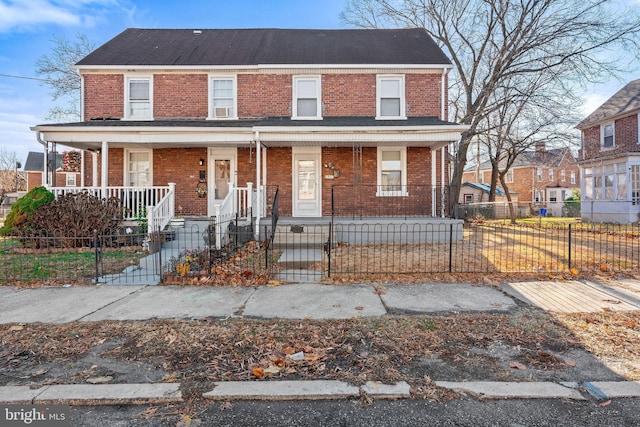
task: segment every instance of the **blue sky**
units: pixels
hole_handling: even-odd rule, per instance
[[[63,35],[72,40],[77,34],[84,34],[99,46],[128,27],[159,28],[342,28],[339,16],[346,0],[99,0],[0,0],[0,75],[35,77],[35,63],[38,58],[48,53],[53,45],[51,40],[56,36]],[[24,163],[28,151],[42,151],[29,127],[46,122],[45,118],[49,109],[54,106],[47,87],[34,80],[0,76],[0,147],[18,155],[18,159]],[[586,94],[587,102],[584,110],[587,114],[623,86],[623,82],[611,81]],[[637,78],[630,74],[629,80]]]

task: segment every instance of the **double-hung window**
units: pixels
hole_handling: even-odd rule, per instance
[[[292,118],[296,119],[317,120],[322,119],[321,88],[321,80],[320,76],[293,76],[293,107]]]
[[[407,196],[406,188],[407,180],[406,157],[406,147],[378,147],[377,151],[378,187],[377,196]]]
[[[209,83],[210,89],[209,114],[210,119],[224,120],[225,119],[237,119],[237,80],[235,76],[212,76]]]
[[[376,119],[380,120],[393,119],[406,119],[405,104],[405,80],[403,75],[377,75],[377,98]]]
[[[125,119],[136,120],[149,120],[153,118],[153,101],[152,76],[128,76],[125,80]]]
[[[509,169],[511,170],[508,170],[505,176],[505,182],[508,183],[513,183],[514,181],[514,173],[513,169]]]
[[[601,144],[602,148],[611,148],[615,147],[615,133],[614,122],[603,125],[601,128],[602,135],[601,136]]]
[[[125,182],[127,186],[138,187],[147,187],[152,185],[152,150],[125,150],[126,167],[125,174]]]

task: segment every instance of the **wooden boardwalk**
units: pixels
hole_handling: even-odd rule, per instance
[[[539,281],[512,283],[502,286],[505,292],[529,304],[548,311],[564,313],[597,312],[606,310],[615,311],[631,311],[640,310],[640,281],[634,280],[628,280],[616,285],[611,285],[588,281]]]

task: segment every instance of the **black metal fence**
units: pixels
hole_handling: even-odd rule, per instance
[[[263,284],[273,278],[286,271],[307,272],[315,278],[344,275],[409,274],[433,273],[566,272],[640,272],[640,226],[578,223],[566,225],[487,223],[473,224],[444,220],[440,223],[414,222],[376,224],[365,222],[338,222],[312,225],[300,224],[279,225],[274,231],[270,222],[261,226],[258,241],[254,222],[234,218],[226,222],[202,221],[187,221],[186,225],[157,233],[158,243],[148,235],[129,233],[126,227],[117,235],[78,236],[63,232],[22,237],[0,237],[0,283],[35,282],[60,285],[78,283],[144,284],[157,283],[232,285],[237,284]],[[215,244],[220,235],[226,236],[223,245]]]
[[[544,272],[580,272],[589,271],[612,272],[638,272],[640,267],[640,227],[636,225],[589,224],[549,225],[466,224],[452,222],[448,224],[383,224],[370,225],[336,224],[332,244],[329,274],[404,274],[449,272],[453,273]]]

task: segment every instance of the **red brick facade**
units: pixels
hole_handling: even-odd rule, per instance
[[[153,109],[155,118],[206,118],[208,114],[208,74],[155,74],[153,78]],[[292,75],[284,74],[238,74],[237,79],[238,117],[292,116]],[[376,113],[376,74],[325,74],[321,76],[323,116],[363,116],[374,117]],[[124,74],[86,74],[84,78],[85,94],[85,117],[88,121],[93,118],[124,118]],[[441,74],[433,73],[405,74],[406,113],[408,117],[429,116],[440,117],[441,83]]]
[[[172,182],[176,183],[176,215],[208,215],[207,198],[198,198],[196,192],[200,171],[204,170],[208,180],[208,147],[197,148],[153,148],[153,185],[162,186]],[[209,73],[154,73],[153,77],[153,117],[157,119],[168,118],[203,119],[209,116]],[[244,72],[236,74],[238,118],[285,116],[290,117],[292,113],[292,86],[295,73],[269,72]],[[376,73],[368,71],[360,73],[329,72],[321,74],[322,102],[322,117],[350,116],[376,117]],[[88,71],[84,76],[84,110],[85,120],[96,118],[122,118],[124,114],[124,74],[92,74]],[[441,116],[442,74],[438,72],[404,73],[406,115],[410,117]],[[292,147],[271,147],[267,151],[267,186],[279,186],[281,216],[292,215]],[[331,215],[331,186],[352,185],[360,171],[354,171],[352,148],[322,147],[322,163],[332,163],[341,174],[333,179],[326,178],[331,172],[322,167],[322,215]],[[442,158],[438,150],[436,166],[437,183],[432,183],[431,149],[427,147],[408,147],[406,157],[407,185],[440,185],[442,181],[448,182],[448,167],[444,167],[445,177],[441,176]],[[249,182],[256,183],[256,149],[238,148],[236,156],[237,185],[243,187]],[[112,186],[124,185],[125,149],[109,147],[109,161],[108,184]],[[363,147],[362,183],[373,186],[378,184],[376,147]],[[85,184],[93,185],[92,155],[85,155]],[[362,202],[374,206],[381,201],[375,196]],[[101,158],[98,154],[98,185],[100,185],[100,172]],[[199,165],[199,159],[205,159],[204,165]]]
[[[630,152],[640,152],[640,148],[638,130],[638,113],[614,120],[614,148],[602,147],[601,138],[601,126],[597,125],[582,130],[582,135],[583,141],[579,156],[580,160],[590,160],[602,157],[609,157],[620,154]]]

